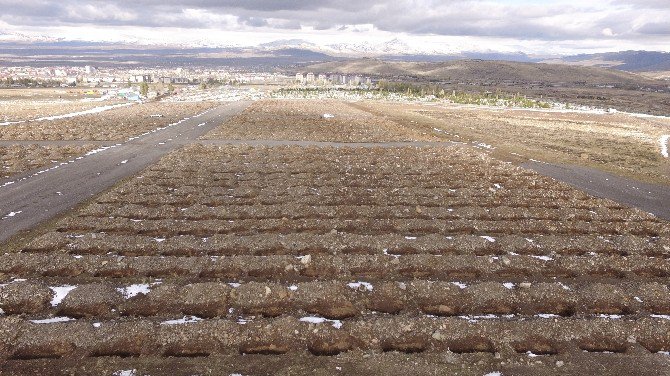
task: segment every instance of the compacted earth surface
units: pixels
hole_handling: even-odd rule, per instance
[[[38,169],[53,167],[100,148],[117,144],[150,132],[211,108],[219,104],[211,102],[170,103],[162,102],[137,103],[118,103],[109,105],[97,104],[97,107],[85,108],[83,114],[78,108],[75,112],[63,113],[63,108],[53,107],[38,107],[46,112],[43,117],[36,119],[24,111],[20,114],[24,117],[15,121],[0,124],[0,179],[9,179],[22,174],[33,172]],[[92,113],[86,113],[94,108],[98,108]]]
[[[210,374],[223,375],[585,375],[670,374],[670,225],[650,214],[593,196],[496,158],[470,145],[444,142],[423,146],[389,146],[384,141],[432,140],[413,128],[360,109],[359,117],[338,119],[342,103],[327,107],[334,117],[322,117],[325,109],[306,102],[258,103],[205,136],[209,141],[188,145],[89,201],[67,215],[34,231],[27,241],[5,243],[0,262],[0,374],[177,375]],[[298,109],[313,122],[280,122],[286,108]],[[246,139],[273,140],[273,144],[215,144],[215,139]],[[319,141],[381,142],[363,147],[339,147]],[[281,139],[308,140],[314,143],[282,145]]]

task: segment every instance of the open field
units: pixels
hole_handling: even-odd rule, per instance
[[[178,104],[157,102],[150,102],[141,104],[131,104],[97,113],[80,115],[61,119],[30,121],[0,126],[0,159],[2,163],[0,177],[7,178],[36,169],[54,165],[66,161],[102,146],[109,146],[138,136],[179,121],[190,116],[200,113],[217,105],[212,102],[191,102]],[[66,107],[62,108],[44,106],[39,108],[45,111],[47,116],[61,115],[73,108]],[[24,108],[20,106],[15,108],[21,119],[31,119],[31,104]],[[101,106],[100,102],[96,102],[94,107]],[[101,145],[99,141],[105,141],[107,145]],[[35,141],[34,145],[24,141]],[[71,140],[71,144],[63,143]],[[84,110],[91,108],[80,108]]]
[[[39,121],[9,125],[0,127],[0,140],[123,140],[133,136],[165,126],[189,116],[203,111],[216,105],[215,103],[202,102],[184,103],[147,102],[114,109],[96,114],[90,114],[64,119]],[[154,117],[150,115],[163,115],[160,117]]]
[[[662,136],[670,133],[670,119],[650,118],[641,118],[623,114],[568,113],[484,108],[480,107],[448,106],[430,106],[417,104],[367,103],[362,102],[353,106],[378,114],[391,117],[402,123],[413,121],[417,130],[432,131],[450,140],[491,145],[496,149],[489,149],[496,157],[517,162],[534,159],[546,162],[582,165],[645,181],[670,185],[670,160],[663,157],[660,142]]]
[[[429,132],[415,130],[411,124],[400,123],[384,116],[376,116],[356,108],[349,103],[340,101],[294,100],[267,100],[257,102],[244,112],[204,137],[211,139],[286,140],[337,141],[342,142],[395,141],[436,141],[440,139]]]
[[[0,123],[19,121],[64,114],[89,110],[96,107],[121,103],[124,102],[119,100],[104,100],[106,101],[93,100],[96,96],[88,96],[84,94],[87,91],[83,89],[67,88],[60,89],[6,89],[0,90]]]
[[[95,149],[96,145],[86,145],[80,146],[76,145],[68,146],[45,146],[33,144],[26,145],[0,146],[0,178],[8,178],[13,175],[22,173],[45,166],[49,165],[81,155],[93,149]]]
[[[670,224],[645,213],[588,194],[498,159],[495,151],[445,142],[439,145],[419,147],[366,147],[191,145],[172,153],[60,219],[28,235],[25,241],[6,244],[0,263],[0,371],[26,374],[51,370],[105,374],[133,370],[138,374],[166,375],[202,373],[225,374],[446,374],[483,375],[492,372],[517,375],[590,374],[659,374],[670,369],[670,292],[666,281],[670,273]],[[272,140],[351,141],[446,139],[456,136],[434,131],[414,112],[425,107],[403,107],[415,124],[377,104],[373,110],[362,104],[262,101],[210,132],[203,144],[233,139]],[[321,112],[335,114],[335,118],[319,118]]]

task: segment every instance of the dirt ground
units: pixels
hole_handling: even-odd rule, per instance
[[[8,178],[13,175],[23,173],[41,167],[46,166],[78,156],[96,148],[96,145],[70,146],[53,146],[31,145],[15,145],[13,146],[0,146],[0,177],[4,178]]]
[[[6,244],[0,263],[0,369],[9,374],[49,373],[186,375],[195,374],[293,375],[368,374],[553,375],[666,374],[670,373],[670,292],[667,281],[670,272],[670,225],[646,213],[592,196],[501,160],[483,150],[465,144],[438,147],[354,148],[288,146],[195,145],[176,151],[50,225],[34,232],[25,244]],[[256,137],[291,135],[303,126],[286,123],[277,134],[275,124],[255,120],[274,118],[282,106],[256,106],[246,122],[238,118],[223,124],[208,137]],[[349,140],[353,129],[343,126],[308,135],[315,138]],[[389,127],[391,137],[414,137],[416,131]],[[369,113],[373,124],[388,124],[383,117]],[[361,139],[376,134],[360,131]]]
[[[519,163],[532,159],[552,163],[581,165],[652,183],[670,185],[670,159],[661,156],[660,136],[670,134],[670,119],[650,118],[639,118],[624,114],[566,113],[456,106],[443,106],[411,104],[356,103],[356,107],[393,118],[399,122],[415,122],[417,129],[437,133],[446,139],[474,144],[482,144],[484,149],[499,158]]]
[[[116,140],[120,141],[164,126],[213,107],[217,103],[202,102],[178,103],[149,102],[113,109],[108,111],[63,119],[38,121],[0,126],[0,140]],[[163,115],[160,117],[154,117],[150,115]]]
[[[99,147],[99,143],[85,144],[85,141],[109,141],[107,146],[139,136],[215,107],[218,103],[210,102],[193,102],[177,103],[150,102],[111,109],[103,112],[55,120],[27,121],[16,124],[0,125],[0,141],[35,141],[36,145],[19,142],[15,144],[4,143],[0,148],[0,178],[10,178],[18,174],[50,166],[54,166]],[[84,110],[102,105],[99,101],[94,105],[80,103],[63,105],[58,104],[41,104],[21,97],[17,105],[0,101],[0,114],[5,103],[11,110],[7,114],[23,120],[45,115],[50,116]],[[63,144],[63,141],[72,141],[71,145]],[[51,145],[44,141],[57,141]],[[45,95],[39,91],[37,95]]]
[[[257,102],[246,111],[202,138],[211,139],[291,140],[333,141],[341,142],[400,141],[435,141],[440,139],[425,130],[417,130],[410,124],[398,122],[391,118],[383,116],[377,116],[357,108],[346,102],[331,100],[266,100]]]
[[[85,94],[91,89],[63,88],[44,88],[42,89],[4,89],[0,90],[0,123],[27,120],[43,117],[78,112],[101,106],[123,103],[123,101],[117,99],[101,101],[95,99],[99,98],[99,95],[89,95]]]

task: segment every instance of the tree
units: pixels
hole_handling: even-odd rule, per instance
[[[203,81],[200,85],[200,89],[205,90],[207,88],[207,84],[204,82]]]
[[[140,88],[140,94],[145,97],[148,95],[149,87],[148,83],[144,82],[143,81],[140,85],[139,90]]]
[[[167,90],[170,94],[171,93],[175,91],[175,87],[170,83],[169,85],[168,83]]]

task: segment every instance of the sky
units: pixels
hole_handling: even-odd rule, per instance
[[[572,54],[636,49],[670,51],[670,0],[603,0],[599,1],[571,0],[345,0],[120,0],[113,1],[89,0],[0,0],[0,40],[41,37],[75,40],[192,46],[247,46],[285,39],[300,39],[320,45],[351,44],[379,44],[396,38],[412,49],[441,52],[477,51],[523,52],[530,54]]]

